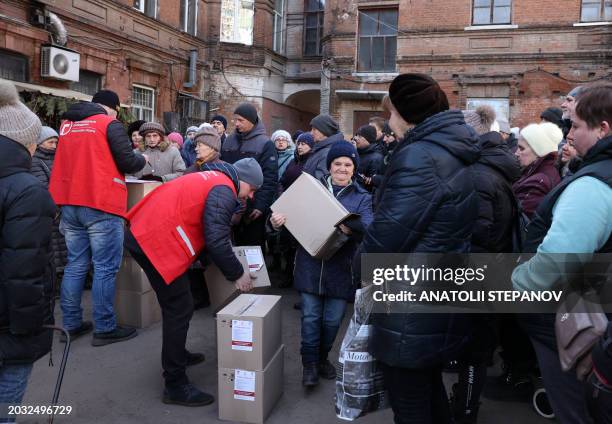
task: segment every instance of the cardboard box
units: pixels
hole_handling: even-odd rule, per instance
[[[212,312],[217,312],[241,294],[235,287],[234,282],[228,281],[217,266],[211,263],[205,271],[205,278],[210,300]],[[233,249],[246,272],[250,272],[252,276],[257,277],[253,282],[254,289],[253,293],[263,293],[267,287],[271,286],[270,280],[260,246],[235,246]],[[258,263],[248,264],[254,260]]]
[[[139,293],[143,293],[153,290],[145,273],[135,260],[130,256],[128,251],[125,249],[121,265],[116,277],[116,289],[118,290],[131,291]]]
[[[122,290],[116,290],[115,304],[114,308],[116,314],[117,322],[121,325],[140,328],[144,328],[161,320],[161,309],[157,300],[156,293],[152,290],[144,293]]]
[[[148,194],[156,188],[163,184],[161,182],[149,181],[145,181],[132,179],[128,179],[126,182],[128,193],[128,202],[127,209],[129,210],[137,203],[141,200]]]
[[[271,206],[272,211],[281,213],[287,217],[285,226],[307,252],[313,257],[324,260],[328,259],[346,242],[347,237],[336,228],[339,224],[355,216],[349,212],[344,207],[333,195],[329,190],[313,177],[307,173],[303,173]]]
[[[218,392],[219,418],[223,420],[262,424],[269,415],[283,393],[284,345],[282,345],[263,371],[253,371],[237,369],[219,368],[218,373]]]
[[[217,313],[217,338],[218,364],[219,368],[258,370],[263,370],[282,344],[281,335],[282,322],[280,296],[243,294]]]

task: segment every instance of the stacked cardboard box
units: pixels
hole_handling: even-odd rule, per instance
[[[125,249],[122,263],[116,278],[116,286],[115,309],[117,321],[120,325],[143,328],[161,320],[161,310],[154,292],[144,272]],[[131,181],[127,180],[128,194],[128,210],[149,193],[162,184],[155,182]]]
[[[284,349],[281,337],[281,319],[280,296],[242,294],[217,313],[217,323],[219,403],[219,419],[259,424],[264,422],[283,393]]]
[[[232,249],[243,266],[245,272],[249,272],[253,280],[254,292],[261,294],[265,289],[271,285],[263,254],[260,246],[236,246]],[[237,297],[239,293],[235,286],[235,283],[227,280],[216,265],[210,264],[205,271],[205,279],[209,295],[212,311],[217,312]]]

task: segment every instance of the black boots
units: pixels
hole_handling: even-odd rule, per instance
[[[215,401],[213,396],[202,391],[190,383],[184,385],[173,387],[167,387],[165,388],[162,401],[166,404],[174,404],[193,407],[209,405]]]
[[[318,366],[319,375],[323,378],[328,380],[332,380],[336,379],[336,370],[333,364],[328,360],[324,360],[319,363]]]
[[[113,331],[102,333],[94,333],[92,341],[92,346],[101,346],[128,340],[132,338],[136,337],[137,333],[135,328],[117,326]]]
[[[91,321],[83,321],[80,326],[76,329],[67,331],[69,332],[71,342],[72,342],[81,336],[86,334],[92,331],[93,325]],[[61,343],[66,343],[66,336],[62,332],[59,339]]]
[[[303,377],[302,382],[303,386],[308,387],[313,387],[319,384],[319,368],[317,363],[310,363],[308,364],[304,364],[303,369]]]

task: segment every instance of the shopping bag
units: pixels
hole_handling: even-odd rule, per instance
[[[336,414],[338,418],[351,421],[372,412],[388,408],[388,397],[384,388],[383,374],[376,359],[367,352],[371,329],[369,318],[372,308],[372,299],[371,292],[373,285],[365,288],[357,290],[355,301],[354,313],[342,342],[339,359],[340,365],[337,373],[335,401]]]

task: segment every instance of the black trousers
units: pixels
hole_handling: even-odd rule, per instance
[[[381,367],[383,371],[385,387],[388,391],[390,404],[393,411],[395,424],[451,424],[452,420],[446,391],[443,382],[441,368],[411,369],[392,367],[381,362]]]
[[[188,380],[185,372],[187,361],[185,345],[190,321],[193,314],[193,300],[190,288],[190,282],[187,273],[180,276],[170,284],[166,284],[161,276],[155,269],[138,244],[132,233],[128,229],[125,233],[124,246],[141,267],[147,276],[156,295],[162,311],[162,366],[166,387],[174,387],[187,384]]]

